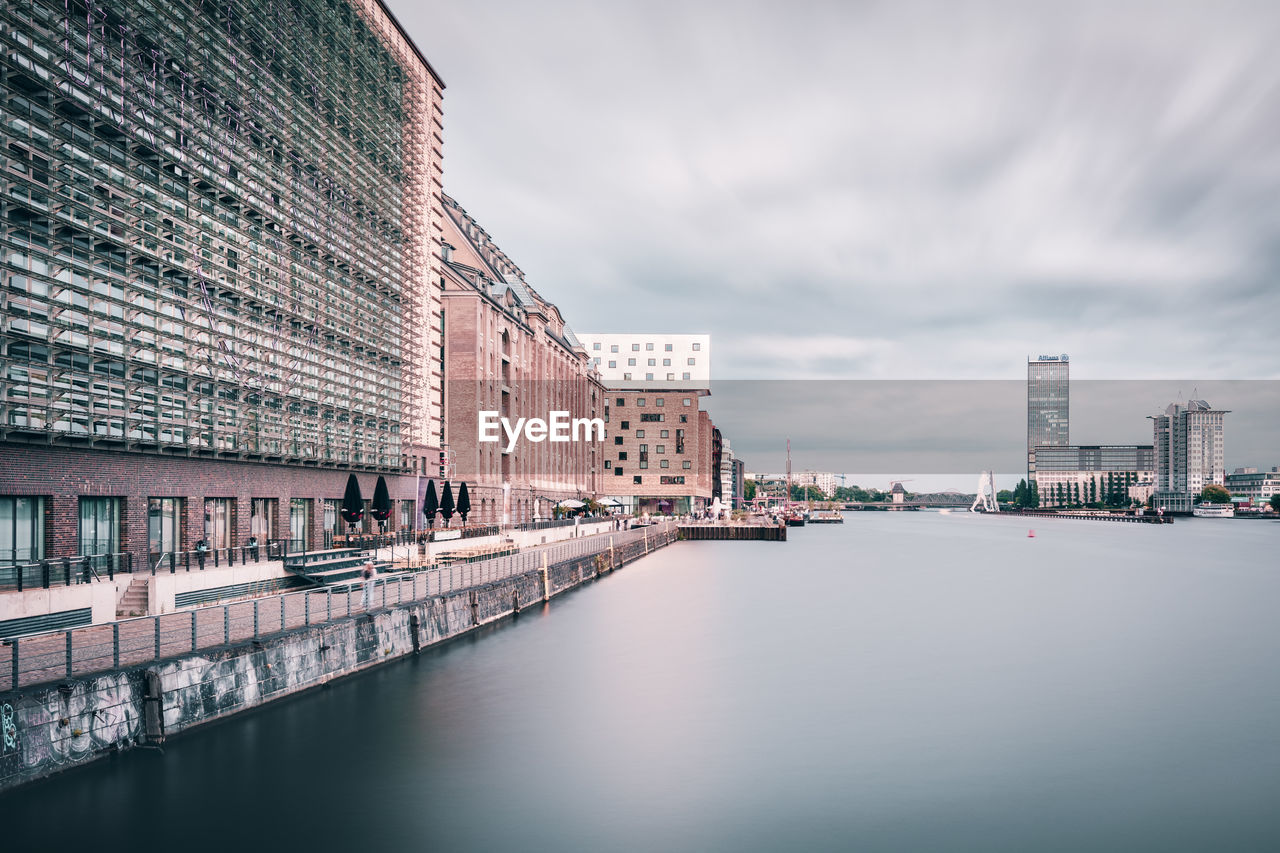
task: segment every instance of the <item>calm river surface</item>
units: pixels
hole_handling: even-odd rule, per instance
[[[5,848],[178,850],[723,851],[823,850],[1134,851],[1280,850],[1280,523],[1185,519],[1170,527],[1041,520],[1031,540],[1025,519],[923,513],[850,513],[845,524],[792,529],[789,543],[684,542],[476,637],[170,741],[163,754],[137,750],[0,798]]]

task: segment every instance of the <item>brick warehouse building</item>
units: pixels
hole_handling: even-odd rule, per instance
[[[318,545],[351,470],[358,472],[367,498],[381,472],[399,502],[392,526],[412,523],[417,475],[438,460],[441,399],[439,275],[442,83],[387,10],[377,0],[153,4],[122,0],[109,8],[76,0],[36,0],[0,9],[5,159],[0,268],[0,564],[84,553],[131,552],[139,562],[209,537],[213,546],[242,544],[252,534]]]
[[[602,490],[607,497],[620,503],[627,513],[678,514],[701,511],[706,508],[720,492],[719,436],[706,411],[699,408],[702,392],[686,390],[654,390],[610,389],[608,434],[604,448],[605,474]]]
[[[533,442],[522,440],[508,453],[505,440],[494,443],[478,441],[478,411],[495,411],[513,423],[519,417],[548,419],[551,410],[569,411],[572,417],[604,419],[606,394],[584,346],[580,343],[555,306],[526,283],[524,275],[465,210],[446,195],[445,204],[443,300],[445,333],[445,441],[456,478],[468,482],[475,521],[483,523],[518,522],[549,516],[553,505],[561,500],[596,498],[600,489],[601,441]]]

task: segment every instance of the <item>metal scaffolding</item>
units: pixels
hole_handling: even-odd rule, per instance
[[[3,233],[0,436],[8,440],[399,470],[408,444],[430,444],[440,416],[431,410],[432,335],[437,336],[440,82],[380,5],[372,1],[200,2],[37,0],[2,8],[0,92],[4,108]]]

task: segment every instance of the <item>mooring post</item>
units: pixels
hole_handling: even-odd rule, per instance
[[[547,551],[543,549],[542,556],[542,560],[541,573],[544,590],[543,601],[545,602],[549,601],[550,594],[549,579],[549,574],[547,556]]]

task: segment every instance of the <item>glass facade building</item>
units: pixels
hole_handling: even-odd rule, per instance
[[[1155,451],[1152,445],[1104,445],[1082,446],[1069,445],[1065,446],[1037,446],[1032,454],[1040,503],[1045,508],[1081,503],[1126,504],[1131,500],[1130,487],[1150,485],[1154,475]]]
[[[0,143],[4,148],[0,184],[0,509],[12,507],[0,537],[5,559],[36,559],[115,549],[133,553],[139,566],[154,555],[192,549],[201,538],[229,547],[269,537],[311,546],[321,541],[319,502],[341,496],[348,471],[355,471],[370,494],[377,474],[385,474],[394,500],[413,500],[415,472],[439,454],[442,385],[440,285],[443,83],[379,0],[171,0],[26,0],[0,5]]]
[[[1027,475],[1029,482],[1036,480],[1036,448],[1047,446],[1064,446],[1069,444],[1069,362],[1067,354],[1057,355],[1041,355],[1037,359],[1028,361],[1027,380]]]
[[[432,315],[439,311],[431,273],[440,228],[431,197],[438,174],[439,84],[380,5],[322,0],[230,3],[38,0],[3,6],[3,131],[5,151],[2,251],[4,322],[0,344],[0,429],[6,439],[82,443],[148,452],[187,452],[399,471],[409,444],[429,445],[440,421],[429,392]]]

